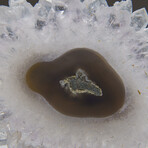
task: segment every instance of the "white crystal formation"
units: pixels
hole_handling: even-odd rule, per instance
[[[132,13],[132,4],[131,0],[116,2],[113,7],[108,7],[106,0],[41,0],[33,7],[25,0],[9,0],[9,7],[4,6],[0,6],[0,147],[3,148],[76,148],[80,147],[85,148],[147,148],[148,146],[148,58],[148,28],[146,28],[148,21],[148,16],[146,10],[142,8]],[[107,118],[100,119],[96,118],[74,118],[63,115],[57,112],[39,95],[31,91],[27,86],[25,82],[25,74],[29,67],[35,63],[42,61],[49,61],[58,57],[70,49],[80,47],[84,47],[93,49],[105,57],[110,64],[117,72],[121,77],[124,83],[126,91],[126,99],[123,108],[115,114]]]

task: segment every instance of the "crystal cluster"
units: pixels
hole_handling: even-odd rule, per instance
[[[103,0],[41,0],[33,7],[25,0],[9,0],[9,7],[4,6],[0,6],[0,147],[5,148],[43,148],[56,147],[69,148],[73,147],[90,148],[105,148],[112,147],[117,148],[121,147],[132,148],[144,148],[148,147],[148,126],[147,122],[148,118],[148,54],[148,28],[146,28],[148,21],[148,16],[146,10],[142,8],[132,13],[132,4],[131,0],[116,2],[113,7],[108,7],[107,2]],[[48,103],[40,96],[30,91],[27,87],[24,79],[26,70],[35,63],[41,61],[49,61],[55,59],[70,49],[84,47],[93,49],[105,57],[110,64],[120,75],[125,85],[126,93],[126,99],[125,104],[121,110],[113,116],[103,119],[83,119],[67,117],[58,113],[50,107]]]

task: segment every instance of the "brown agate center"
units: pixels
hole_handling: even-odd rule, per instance
[[[42,62],[34,64],[28,71],[26,75],[26,80],[29,87],[34,91],[40,94],[58,111],[66,115],[78,117],[104,117],[112,115],[116,112],[123,106],[125,97],[125,89],[122,81],[118,74],[115,71],[100,54],[92,50],[84,48],[74,49],[69,51],[58,58],[52,61],[48,62]]]

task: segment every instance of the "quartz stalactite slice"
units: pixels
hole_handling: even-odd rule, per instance
[[[28,71],[26,75],[26,80],[29,87],[34,91],[40,94],[58,111],[66,115],[80,117],[105,117],[111,115],[117,111],[121,108],[124,102],[125,96],[125,91],[123,83],[120,77],[100,54],[92,50],[83,48],[73,49],[54,60],[49,62],[43,62],[37,63],[31,67]]]

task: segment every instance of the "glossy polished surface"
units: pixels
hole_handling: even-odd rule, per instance
[[[54,60],[49,62],[43,62],[37,63],[31,67],[28,71],[26,75],[26,80],[29,87],[34,91],[40,94],[58,111],[66,115],[80,117],[105,117],[111,115],[120,109],[124,103],[125,95],[125,91],[124,86],[121,79],[118,75],[102,56],[96,52],[92,50],[83,48],[73,49]]]

